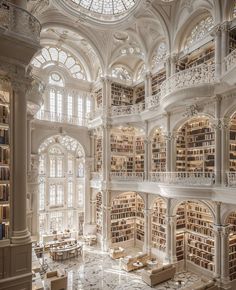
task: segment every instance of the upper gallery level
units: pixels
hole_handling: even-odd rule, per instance
[[[32,72],[49,86],[44,95],[44,105],[36,117],[41,120],[50,121],[94,128],[103,122],[104,118],[110,118],[114,124],[150,120],[166,111],[185,109],[186,105],[197,105],[210,99],[218,94],[226,94],[234,89],[235,85],[234,79],[236,59],[236,25],[233,1],[229,1],[228,13],[226,19],[218,19],[212,6],[207,11],[201,7],[193,7],[193,12],[190,16],[185,12],[184,18],[188,22],[194,19],[187,28],[183,23],[178,23],[178,29],[172,37],[176,39],[170,49],[170,42],[163,28],[158,32],[153,30],[154,45],[147,49],[143,43],[138,42],[137,38],[125,31],[114,32],[111,46],[110,59],[103,59],[99,45],[95,46],[91,39],[86,39],[82,32],[68,29],[54,25],[44,23],[41,35],[42,50],[32,60]],[[50,100],[50,88],[52,88],[52,77],[57,75],[64,85],[54,82],[53,86],[58,87],[62,95],[62,100]],[[79,115],[78,95],[83,98],[83,103],[91,102],[89,111],[83,104],[83,113]],[[69,110],[63,99],[67,99],[68,94],[72,96],[73,113]],[[149,23],[145,23],[150,30],[155,28]],[[199,14],[200,9],[203,9],[203,14]],[[57,106],[50,103],[58,102]],[[144,43],[149,40],[142,39]]]

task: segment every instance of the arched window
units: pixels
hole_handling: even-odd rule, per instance
[[[157,48],[155,53],[154,54],[152,58],[152,68],[155,68],[159,63],[164,62],[166,56],[167,50],[166,44],[165,42],[161,42]]]
[[[113,68],[112,71],[112,77],[117,78],[123,80],[131,81],[132,79],[132,78],[131,74],[127,71],[128,70],[122,67],[115,67],[117,68]]]
[[[207,35],[208,35],[210,30],[212,29],[214,25],[214,21],[212,17],[213,16],[209,16],[203,19],[194,26],[186,40],[185,46],[185,50],[201,40]]]
[[[32,65],[36,67],[36,68],[40,68],[44,69],[51,66],[59,66],[63,67],[70,72],[71,76],[74,78],[83,80],[87,79],[85,74],[84,69],[80,61],[74,56],[60,48],[45,46],[41,51],[32,61]]]
[[[78,141],[68,136],[60,135],[56,135],[45,140],[41,145],[39,149],[40,160],[39,173],[40,180],[39,189],[39,213],[40,235],[45,234],[51,234],[55,232],[67,230],[70,224],[70,229],[74,229],[76,231],[80,231],[77,216],[82,211],[84,199],[84,179],[78,179],[77,173],[80,172],[81,177],[84,177],[84,150]],[[55,207],[58,210],[55,212]],[[47,214],[45,216],[45,210]]]

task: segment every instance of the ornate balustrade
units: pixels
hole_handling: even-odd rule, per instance
[[[0,28],[19,35],[29,39],[32,41],[39,42],[40,40],[40,36],[41,26],[39,21],[32,15],[27,11],[10,3],[9,2],[4,0],[0,0]]]
[[[226,179],[228,187],[236,187],[236,172],[227,172],[226,175]]]
[[[149,175],[149,182],[154,182],[167,184],[186,185],[197,185],[201,186],[201,185],[205,186],[209,186],[214,184],[215,182],[215,174],[210,172],[151,172]]]
[[[146,109],[153,109],[159,106],[160,104],[160,93],[161,95],[160,91],[158,94],[151,96],[147,98],[145,104],[146,102]]]
[[[87,119],[83,118],[79,118],[75,116],[69,116],[65,114],[61,114],[53,112],[48,111],[44,111],[40,110],[36,115],[36,118],[41,120],[53,122],[65,123],[80,126],[87,126]]]
[[[236,64],[236,49],[234,50],[230,53],[230,54],[226,56],[224,60],[225,70],[226,72],[233,68]]]
[[[122,181],[143,181],[144,179],[144,173],[142,172],[111,172],[110,175],[111,180]]]
[[[201,64],[201,65],[187,69],[183,71],[181,71],[175,74],[162,83],[160,87],[161,91],[161,98],[165,97],[165,96],[170,94],[177,90],[205,84],[212,84],[216,81],[215,72],[215,65]]]
[[[145,103],[142,102],[137,104],[124,106],[112,106],[111,109],[111,116],[121,116],[137,114],[141,113],[145,108]]]

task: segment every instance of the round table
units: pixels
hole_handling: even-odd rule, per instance
[[[156,260],[148,260],[147,263],[147,265],[151,268],[157,265],[158,265],[158,261]]]

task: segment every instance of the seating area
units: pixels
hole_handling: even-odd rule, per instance
[[[109,253],[109,254],[112,259],[117,259],[126,257],[125,256],[125,250],[121,247],[116,247],[114,248],[110,248]]]
[[[58,271],[54,271],[46,273],[46,279],[47,279],[46,283],[49,285],[50,289],[51,290],[63,290],[67,289],[67,276],[65,272],[57,270]]]
[[[166,265],[160,268],[155,268],[151,270],[146,270],[144,269],[142,273],[142,280],[151,287],[166,281],[170,279],[173,279],[176,271],[176,269],[174,265],[168,264],[170,265]]]
[[[146,266],[147,266],[147,262],[150,258],[150,256],[148,254],[144,253],[140,254],[134,257],[130,256],[126,256],[121,262],[121,265],[122,269],[128,272],[142,268]]]

